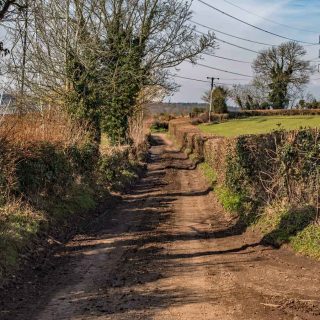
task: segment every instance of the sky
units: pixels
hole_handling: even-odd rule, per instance
[[[203,0],[209,4],[227,13],[258,27],[289,38],[312,43],[319,43],[320,29],[320,0]],[[226,33],[264,43],[273,45],[277,45],[287,40],[274,36],[255,29],[218,12],[201,3],[197,0],[193,0],[192,9],[194,21]],[[199,63],[245,75],[252,76],[251,62],[257,57],[256,53],[237,48],[217,41],[219,47],[213,54],[225,57],[244,61],[248,63],[242,63],[224,60],[214,57],[202,56]],[[246,84],[250,82],[250,78],[226,73],[210,69],[197,65],[193,65],[188,62],[184,62],[175,71],[178,76],[204,80],[208,77],[216,77],[220,78],[219,82],[229,84]],[[166,97],[166,101],[175,102],[201,102],[201,98],[204,92],[210,88],[210,83],[192,81],[179,78],[175,78],[176,83],[180,85],[180,89],[170,97]],[[224,35],[216,32],[218,38],[258,52],[269,47],[265,45],[251,43]],[[306,90],[320,99],[320,72],[311,76],[311,81]],[[320,45],[304,47],[307,51],[306,60],[314,60],[319,58]],[[197,31],[208,32],[206,28],[197,26]],[[317,66],[318,61],[311,64]],[[274,23],[268,20],[276,21],[278,24]]]

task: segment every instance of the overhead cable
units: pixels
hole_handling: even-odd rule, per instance
[[[259,54],[258,53],[260,52],[244,47],[240,46],[222,39],[215,37],[216,40],[223,43],[239,48],[243,50],[255,53]],[[196,29],[194,31],[200,34],[205,35],[206,35],[205,33],[200,31]]]
[[[220,71],[226,73],[237,75],[249,78],[253,78],[253,76],[243,74],[230,71],[217,68],[209,66],[204,64],[198,63],[194,63],[190,61],[188,61],[194,65],[196,65],[204,67],[215,70]]]
[[[277,45],[261,42],[248,39],[233,35],[229,33],[224,32],[211,27],[197,22],[192,20],[189,21],[193,23],[196,25],[206,28],[215,32],[217,32],[227,36],[252,43],[269,46],[277,46]]]
[[[280,23],[276,21],[262,16],[246,9],[235,4],[230,1],[226,0],[221,0],[245,12],[258,17],[264,20],[280,26],[282,26],[291,29],[304,32],[313,33],[318,34],[319,32],[312,30],[308,30],[291,26],[281,23]]]
[[[212,9],[235,20],[247,25],[258,30],[283,39],[300,43],[312,45],[319,45],[319,43],[314,43],[298,40],[280,35],[264,29],[247,22],[232,15],[211,5],[206,2],[202,0],[199,0],[197,1]]]

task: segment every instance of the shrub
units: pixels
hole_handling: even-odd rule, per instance
[[[157,116],[158,120],[158,121],[163,122],[168,122],[173,119],[174,119],[174,115],[173,117],[170,113],[166,112],[162,112],[164,113],[160,113],[158,117]]]
[[[42,144],[38,145],[33,145],[22,150],[20,156],[17,160],[16,167],[17,184],[16,191],[22,194],[31,195],[35,193],[47,195],[51,193],[56,194],[61,194],[61,189],[69,188],[73,181],[73,177],[71,167],[67,157],[63,150],[60,149],[51,144]]]
[[[194,107],[191,112],[191,113],[193,116],[198,115],[205,112],[206,110],[206,108],[198,107]]]
[[[151,132],[153,133],[160,132],[166,132],[168,131],[169,123],[166,121],[156,121],[152,124],[151,128]]]
[[[89,142],[79,146],[75,145],[68,146],[66,150],[67,156],[71,163],[73,170],[79,174],[89,177],[94,172],[100,157],[98,146],[94,143]]]
[[[137,163],[130,159],[130,150],[128,149],[126,150],[121,150],[115,151],[109,155],[105,155],[101,156],[98,167],[98,175],[99,179],[98,181],[100,185],[106,186],[112,190],[117,191],[121,191],[126,185],[130,184],[137,179]]]
[[[228,110],[226,102],[228,93],[227,89],[224,88],[220,86],[214,89],[212,93],[212,101],[214,112],[218,114],[224,114],[228,112]]]
[[[232,191],[228,188],[224,186],[220,186],[216,188],[215,187],[215,192],[219,201],[220,201],[224,208],[232,213],[242,214],[241,213],[243,207],[244,197],[240,194],[236,193]]]

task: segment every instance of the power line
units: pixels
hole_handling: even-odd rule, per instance
[[[227,73],[241,76],[251,78],[253,78],[253,76],[241,74],[239,73],[233,72],[226,70],[221,69],[209,66],[204,64],[198,63],[196,63],[196,66],[197,65],[211,69]],[[194,64],[193,62],[189,61],[192,64]]]
[[[215,38],[216,40],[229,45],[239,48],[243,50],[244,50],[255,53],[259,54],[259,52],[248,48],[237,45],[233,43],[231,43],[227,41],[220,39],[216,37]],[[194,31],[200,34],[205,35],[206,35],[205,33],[198,30],[194,29]]]
[[[245,12],[258,17],[264,20],[280,26],[282,26],[291,29],[299,31],[307,32],[312,33],[318,34],[318,32],[310,30],[302,29],[291,26],[281,23],[278,22],[264,17],[246,9],[239,6],[227,0],[221,0]]]
[[[202,24],[192,20],[189,21],[197,25],[208,29],[222,34],[231,37],[241,40],[246,41],[252,43],[263,45],[270,46],[278,46],[276,45],[270,44],[256,41],[245,38],[244,38],[227,33],[216,29]]]
[[[244,47],[229,42],[218,38],[216,36],[216,40],[241,49],[259,54],[260,52]],[[251,64],[251,62],[247,61],[240,60],[223,57],[207,53],[206,55],[212,56],[214,57],[223,59],[233,61],[244,63]],[[248,41],[259,44],[263,44],[258,42],[252,41],[248,39],[246,39],[231,35],[232,34],[223,33],[225,34],[232,37],[246,41]],[[209,29],[215,31],[216,29],[210,27],[196,22],[191,20],[190,21],[190,22]],[[194,29],[195,32],[204,35],[206,35],[207,34],[196,29]],[[316,60],[319,59],[320,59],[320,58],[316,58],[315,60],[307,60],[310,62],[320,62],[320,60]],[[274,47],[277,45],[270,45],[272,44],[269,45]],[[268,45],[269,44],[264,44],[266,45]]]
[[[220,80],[227,81],[237,81],[246,80],[246,81],[249,79],[240,78],[230,79],[229,77],[228,79],[224,78],[220,78]]]
[[[240,60],[229,58],[216,55],[207,53],[205,53],[205,55],[217,58],[226,60],[231,61],[242,63],[249,64],[251,64],[251,62],[247,61]]]
[[[208,81],[206,81],[204,80],[198,79],[187,77],[175,75],[172,77],[188,80],[198,82],[202,82],[207,84],[211,82]],[[215,84],[223,85],[227,86],[231,86],[234,84],[227,83],[215,82]]]
[[[256,29],[261,31],[272,35],[277,37],[291,41],[307,44],[314,45],[320,45],[317,43],[312,43],[298,40],[283,36],[264,29],[249,23],[236,17],[225,12],[213,6],[202,0],[198,0],[198,1],[206,6],[211,8],[216,11],[233,19],[249,26]]]
[[[235,47],[251,52],[259,54],[261,52],[259,52],[255,50],[249,49],[245,47],[240,46],[229,42],[218,38],[216,36],[216,40],[217,40],[221,42]]]
[[[177,78],[189,80],[198,82],[209,83],[209,81],[203,80],[192,78],[182,76],[174,75],[175,78]]]

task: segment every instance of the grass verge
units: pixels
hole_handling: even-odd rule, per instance
[[[224,186],[217,186],[219,187],[215,188],[215,193],[219,201],[225,209],[231,213],[231,215],[238,215],[241,213],[243,206],[243,199],[242,195],[233,192],[228,188]]]
[[[246,225],[252,225],[252,228],[260,231],[263,235],[262,242],[278,247],[288,243],[297,253],[320,259],[320,225],[314,224],[315,214],[315,210],[312,206],[307,206],[300,208],[293,208],[280,204],[275,204],[265,208],[259,217],[256,213],[252,218],[252,208],[249,208],[243,196],[233,192],[228,188],[224,186],[215,186],[217,182],[217,176],[213,168],[208,163],[204,162],[198,166],[209,184],[215,187],[214,191],[218,200],[224,208],[232,216],[239,216],[240,221]]]
[[[232,137],[243,135],[252,134],[260,134],[269,133],[273,131],[282,129],[287,130],[297,130],[301,128],[311,127],[312,128],[320,128],[320,116],[259,116],[257,117],[251,117],[242,119],[230,120],[226,122],[217,124],[207,125],[205,124],[199,125],[200,130],[205,133],[214,134],[219,136]]]
[[[307,227],[303,230],[297,233],[295,237],[291,239],[291,245],[295,251],[299,253],[304,254],[317,259],[320,260],[320,226],[315,224],[312,224]]]
[[[276,204],[276,205],[268,207],[265,210],[257,221],[253,228],[260,230],[264,236],[263,237],[263,242],[279,247],[285,244],[289,244],[296,252],[313,257],[314,258],[320,259],[320,226],[314,223],[316,211],[315,211],[314,207],[308,206],[297,208],[290,208]]]
[[[17,202],[16,202],[2,206],[0,209],[0,279],[4,276],[7,271],[12,269],[17,265],[20,251],[25,248],[28,243],[39,233],[41,226],[47,226],[47,221],[44,213],[40,211],[36,211],[30,207]]]
[[[82,218],[97,207],[97,202],[93,190],[83,187],[72,190],[64,199],[54,197],[42,200],[41,209],[29,204],[21,202],[10,202],[0,207],[0,280],[18,268],[20,258],[32,251],[35,244],[42,238],[54,231],[59,234],[63,234],[66,227],[70,224],[74,224],[77,219]]]
[[[203,174],[208,183],[210,183],[211,186],[213,186],[216,184],[217,180],[217,175],[213,168],[208,164],[208,163],[204,162],[198,165],[199,168]]]

